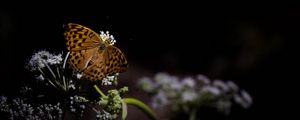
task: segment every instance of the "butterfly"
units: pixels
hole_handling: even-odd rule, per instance
[[[123,54],[121,50],[114,46],[113,47],[114,42],[115,42],[113,38],[102,33],[102,36],[89,28],[79,24],[74,23],[70,23],[64,26],[65,31],[64,32],[64,36],[66,40],[66,45],[69,52],[70,57],[68,61],[72,68],[77,72],[81,72],[83,78],[88,80],[95,81],[101,80],[108,76],[115,75],[113,74],[125,72],[127,70],[128,64],[124,54]]]

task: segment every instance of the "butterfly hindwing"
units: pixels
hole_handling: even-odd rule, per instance
[[[121,73],[126,71],[127,67],[128,66],[127,61],[124,54],[121,51],[121,50],[114,46],[108,46],[106,50],[103,54],[105,55],[102,55],[106,57],[104,57],[105,59],[105,63],[108,68],[111,68],[108,70],[108,74]]]

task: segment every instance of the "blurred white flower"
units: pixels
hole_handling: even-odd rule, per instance
[[[218,88],[211,86],[204,86],[201,90],[202,92],[209,93],[213,95],[217,96],[221,94],[221,92]]]
[[[231,81],[215,80],[211,80],[203,75],[199,75],[195,78],[187,76],[181,79],[179,77],[170,75],[166,73],[161,72],[156,74],[153,78],[145,77],[139,80],[139,85],[147,84],[148,85],[152,85],[147,90],[143,89],[145,92],[154,93],[152,99],[152,107],[156,109],[163,107],[166,105],[172,105],[172,110],[175,110],[177,112],[182,112],[186,114],[190,114],[190,110],[197,110],[202,106],[208,106],[213,107],[219,111],[223,113],[229,115],[231,107],[234,101],[240,105],[244,108],[248,108],[252,103],[252,98],[247,92],[242,90],[239,96],[239,87],[235,83]]]
[[[252,103],[252,98],[245,90],[241,90],[241,95],[248,103]]]
[[[226,85],[228,84],[226,84],[221,80],[214,80],[213,82],[213,86],[214,86],[225,92],[228,92],[230,88]]]
[[[194,79],[190,77],[187,77],[183,79],[182,82],[182,86],[185,86],[190,88],[194,88],[195,87],[195,83]]]
[[[157,73],[154,78],[155,82],[159,85],[166,85],[172,82],[173,78],[174,80],[175,78],[165,73]]]
[[[154,84],[149,77],[143,77],[138,80],[139,82],[138,81],[138,86],[143,90],[147,92],[149,92],[153,91],[154,87]]]
[[[160,108],[169,103],[169,102],[166,95],[163,91],[159,91],[153,98],[152,106],[155,110],[156,109]]]
[[[196,100],[196,99],[198,95],[194,90],[185,90],[187,91],[183,91],[181,94],[181,98],[183,102],[191,102],[195,100]]]
[[[241,97],[243,100],[243,102],[239,103],[245,108],[249,108],[253,101],[252,102],[252,98],[245,90],[241,90]]]
[[[173,78],[172,82],[170,83],[170,87],[172,90],[179,91],[181,90],[183,86],[182,85],[177,78]]]
[[[226,83],[228,87],[234,91],[238,91],[239,87],[233,82],[231,81],[227,81]]]
[[[37,80],[44,81],[45,79],[43,75],[41,74],[37,77],[36,78]]]
[[[207,76],[200,74],[198,75],[197,76],[197,80],[201,81],[201,83],[205,84],[203,85],[210,84],[210,80]]]

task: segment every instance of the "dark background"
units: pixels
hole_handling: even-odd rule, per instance
[[[253,99],[254,105],[249,110],[234,109],[231,116],[225,119],[252,119],[264,117],[291,117],[293,113],[292,107],[296,108],[296,96],[297,88],[295,83],[298,79],[297,75],[298,67],[296,58],[299,54],[297,50],[298,46],[295,41],[300,40],[300,11],[294,7],[289,7],[279,3],[277,6],[246,7],[242,6],[235,8],[224,6],[222,8],[196,4],[183,4],[179,3],[175,5],[162,4],[156,5],[145,3],[139,6],[133,5],[120,7],[100,4],[89,7],[80,7],[72,5],[65,7],[52,6],[48,7],[38,6],[11,10],[5,9],[0,12],[0,22],[1,38],[0,49],[1,53],[0,68],[0,94],[12,95],[18,92],[24,81],[32,79],[24,68],[25,64],[33,53],[43,49],[56,52],[66,51],[64,42],[62,25],[71,22],[82,24],[96,31],[110,31],[117,41],[116,45],[125,53],[129,62],[129,70],[121,75],[121,84],[133,86],[129,96],[136,97],[148,102],[147,98],[133,88],[137,78],[144,76],[152,76],[159,71],[181,76],[203,74],[213,79],[233,80],[242,88],[249,92]],[[143,114],[136,109],[129,111],[129,119],[143,119]]]

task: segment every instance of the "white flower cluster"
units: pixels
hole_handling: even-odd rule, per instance
[[[153,79],[148,77],[144,77],[139,80],[138,85],[143,91],[153,94],[152,103],[152,107],[156,109],[163,107],[167,105],[172,105],[172,109],[176,111],[181,110],[188,114],[192,110],[198,109],[203,106],[207,106],[216,108],[220,111],[226,114],[229,114],[232,103],[234,102],[240,105],[244,108],[250,107],[252,103],[252,99],[250,95],[244,90],[239,90],[239,88],[233,81],[211,80],[203,75],[199,75],[195,78],[191,77],[187,77],[180,79],[179,77],[170,75],[165,73],[157,73]]]
[[[27,103],[24,102],[24,100],[17,98],[12,100],[11,102],[7,100],[7,98],[3,96],[1,96],[0,99],[0,108],[1,106],[0,112],[2,112],[10,114],[10,119],[15,120],[15,119],[18,120],[20,119],[25,120],[57,120],[62,119],[63,110],[61,108],[60,103],[54,104],[44,104],[38,105]]]
[[[102,85],[107,86],[114,84],[118,83],[117,82],[117,78],[119,74],[120,73],[117,73],[111,76],[107,76],[106,78],[103,78],[102,83]]]
[[[33,72],[36,72],[35,78],[41,83],[45,82],[46,86],[50,85],[56,88],[57,89],[62,90],[65,92],[71,90],[75,90],[75,83],[71,80],[73,79],[71,75],[73,74],[66,72],[69,70],[65,69],[65,67],[66,61],[69,54],[66,55],[66,58],[62,58],[62,54],[60,54],[56,55],[44,50],[38,52],[33,54],[31,58],[27,64],[26,68]]]
[[[35,70],[41,69],[47,66],[48,65],[62,64],[61,63],[63,59],[62,58],[62,54],[55,55],[48,52],[48,51],[43,50],[41,51],[40,51],[34,54],[29,61],[28,64],[27,68],[32,71],[37,71]]]
[[[106,42],[110,45],[114,45],[116,42],[116,41],[113,36],[109,34],[109,31],[106,31],[106,34],[104,31],[100,31],[100,36],[102,40]]]
[[[98,110],[95,112],[97,113],[96,118],[96,120],[111,120],[115,119],[115,117],[109,113],[104,110],[102,110],[102,112]]]

